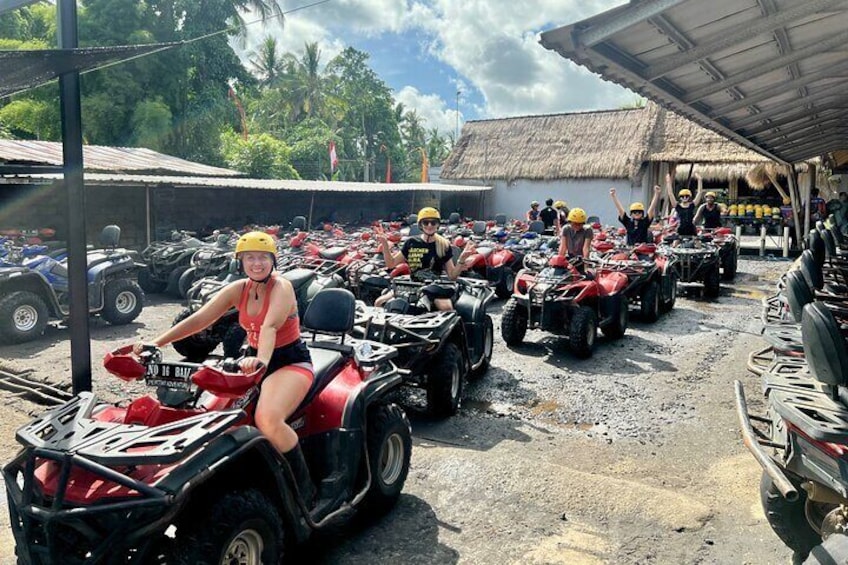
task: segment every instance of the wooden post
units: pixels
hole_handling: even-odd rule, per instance
[[[309,208],[308,220],[307,231],[312,229],[312,222],[314,203],[314,197],[315,195],[314,190],[311,195],[310,207]]]

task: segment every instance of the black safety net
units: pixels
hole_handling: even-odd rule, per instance
[[[159,43],[153,44],[69,49],[0,51],[0,98],[4,98],[12,95],[44,84],[56,79],[61,75],[73,71],[84,72],[178,46],[182,43]]]

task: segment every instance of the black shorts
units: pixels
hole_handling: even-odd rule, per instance
[[[683,236],[694,236],[697,232],[696,228],[694,224],[679,224],[677,231],[678,235]]]
[[[272,374],[281,368],[289,366],[305,374],[308,372],[313,376],[312,361],[309,350],[302,338],[298,340],[287,345],[275,348],[273,352],[263,379]],[[247,347],[247,356],[256,356],[257,350],[251,347]]]

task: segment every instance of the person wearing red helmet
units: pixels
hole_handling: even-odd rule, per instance
[[[658,185],[654,187],[654,194],[646,214],[644,204],[640,202],[633,202],[630,206],[630,215],[627,214],[617,196],[615,188],[610,188],[609,192],[619,214],[618,219],[624,225],[627,235],[627,244],[630,245],[651,241],[649,232],[649,228],[654,219],[656,207],[662,189]]]

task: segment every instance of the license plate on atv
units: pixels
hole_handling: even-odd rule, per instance
[[[183,390],[189,390],[191,386],[191,376],[197,368],[193,366],[178,364],[151,363],[146,366],[145,381],[148,386],[165,387],[170,389]]]

